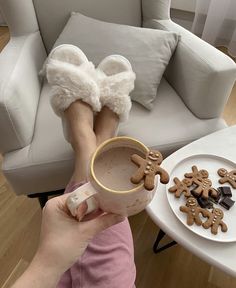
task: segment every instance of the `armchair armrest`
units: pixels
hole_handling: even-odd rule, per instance
[[[223,110],[235,82],[236,78],[236,64],[227,56],[201,39],[172,21],[170,20],[148,20],[144,23],[144,27],[152,28],[176,32],[181,35],[179,43],[166,71],[165,76],[168,81],[177,92],[190,110],[198,117],[204,119],[215,118],[220,116]]]
[[[35,119],[41,87],[41,82],[38,73],[42,66],[46,58],[46,53],[39,31],[22,36],[13,37],[0,54],[0,136],[0,152],[4,153],[24,147],[30,143],[33,135]]]

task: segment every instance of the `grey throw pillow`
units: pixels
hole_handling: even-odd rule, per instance
[[[119,54],[125,56],[131,63],[136,76],[135,88],[131,95],[132,100],[137,101],[151,111],[156,95],[158,86],[160,82],[166,67],[177,45],[179,37],[176,33],[158,30],[104,22],[85,16],[79,13],[72,12],[71,16],[63,30],[54,45],[54,47],[63,44],[72,44],[77,46],[84,51],[90,61],[91,61],[97,66],[104,57],[113,54]]]

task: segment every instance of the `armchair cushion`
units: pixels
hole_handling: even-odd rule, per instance
[[[40,98],[37,115],[34,136],[31,144],[22,149],[6,154],[4,158],[3,167],[3,172],[13,187],[17,194],[28,194],[63,189],[69,180],[73,170],[73,152],[71,146],[65,141],[61,126],[61,120],[54,113],[49,103],[49,95],[50,89],[49,85],[45,82]],[[221,119],[200,120],[189,111],[181,99],[167,81],[163,78],[158,90],[158,96],[154,103],[154,107],[152,111],[147,111],[144,107],[139,104],[134,102],[131,111],[129,121],[120,125],[119,135],[128,135],[138,139],[150,147],[159,149],[166,155],[202,136],[226,127],[225,122]]]
[[[33,0],[34,6],[43,40],[48,53],[49,53],[70,16],[71,11],[79,11],[85,15],[104,21],[141,27],[142,23],[142,9],[141,0],[70,0]],[[27,2],[31,2],[32,0],[26,0]],[[20,0],[14,0],[16,3]],[[21,17],[24,17],[23,12]],[[2,0],[5,2],[10,2],[8,1]],[[19,2],[22,3],[23,0]],[[21,6],[22,4],[17,4]]]
[[[134,71],[137,77],[135,84],[135,88],[131,95],[132,99],[138,102],[148,109],[152,109],[154,100],[156,96],[158,86],[167,65],[175,49],[178,42],[178,35],[175,33],[143,28],[104,22],[83,15],[79,13],[72,13],[71,17],[59,37],[54,46],[55,47],[59,45],[67,43],[75,45],[81,48],[92,62],[96,65],[105,57],[112,54],[120,54],[128,58],[132,65]]]
[[[217,49],[177,24],[170,20],[156,20],[155,19],[144,22],[144,26],[146,27],[179,33],[181,37],[176,50],[166,70],[165,76],[174,89],[175,89],[189,109],[199,118],[206,119],[220,117],[227,101],[236,79],[236,65],[232,59]]]

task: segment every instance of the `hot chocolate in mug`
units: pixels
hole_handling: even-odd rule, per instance
[[[149,152],[149,149],[142,143],[135,139],[128,137],[115,137],[104,142],[97,148],[91,159],[89,170],[89,182],[81,186],[71,193],[67,200],[67,205],[72,215],[76,216],[76,210],[81,203],[87,200],[88,207],[87,214],[98,208],[98,207],[104,211],[122,215],[125,216],[130,216],[140,212],[150,203],[154,196],[156,189],[157,175],[154,180],[154,189],[150,190],[145,189],[143,180],[138,184],[133,184],[130,179],[138,170],[138,166],[131,161],[131,157],[133,154],[137,154],[145,159]]]

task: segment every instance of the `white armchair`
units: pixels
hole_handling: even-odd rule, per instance
[[[59,118],[55,116],[49,104],[48,93],[48,84],[40,80],[38,73],[47,55],[69,17],[71,11],[79,11],[89,16],[110,22],[175,31],[181,34],[181,39],[169,65],[158,90],[154,109],[150,112],[134,102],[129,122],[120,125],[119,135],[129,135],[142,141],[148,146],[159,149],[166,155],[192,141],[226,126],[221,114],[236,78],[236,64],[228,57],[170,20],[170,0],[65,0],[0,0],[0,9],[10,29],[11,39],[0,55],[0,151],[4,156],[3,171],[16,193],[44,197],[41,193],[63,189],[68,181],[72,172],[73,164],[73,153],[71,147],[64,139]]]

